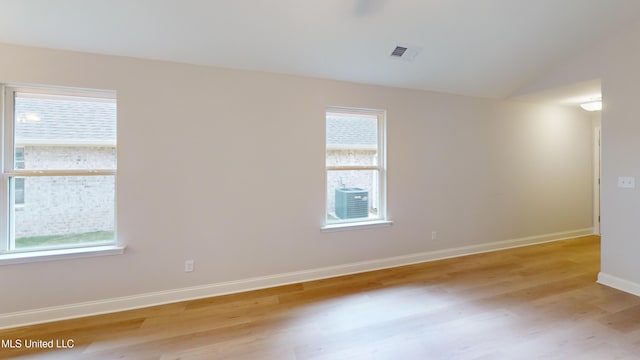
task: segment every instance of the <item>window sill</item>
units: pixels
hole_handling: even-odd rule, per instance
[[[375,220],[373,221],[352,222],[348,223],[326,224],[321,229],[322,232],[343,231],[351,230],[373,228],[390,226],[394,223],[390,220]]]
[[[126,246],[108,245],[106,246],[101,246],[81,248],[65,249],[47,250],[27,252],[0,254],[0,265],[5,265],[60,260],[100,256],[114,255],[123,254]]]

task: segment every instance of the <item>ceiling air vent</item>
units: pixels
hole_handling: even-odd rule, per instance
[[[405,47],[400,46],[396,46],[392,53],[391,54],[392,57],[402,57],[407,50],[407,48]]]
[[[411,61],[419,54],[422,49],[420,47],[412,46],[401,45],[397,45],[393,50],[390,55],[391,58],[400,59],[407,61]]]

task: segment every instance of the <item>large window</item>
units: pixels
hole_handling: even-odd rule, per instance
[[[341,108],[328,108],[326,112],[326,226],[378,222],[387,220],[386,210],[385,161],[385,112],[380,110],[349,109]]]
[[[4,128],[2,143],[4,155],[2,185],[3,212],[0,240],[0,253],[7,254],[48,250],[77,249],[116,244],[115,233],[116,124],[116,101],[114,93],[102,91],[68,90],[34,87],[18,87],[4,86]]]

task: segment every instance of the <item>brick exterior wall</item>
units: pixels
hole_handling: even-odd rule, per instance
[[[40,170],[47,169],[116,169],[116,158],[115,147],[111,146],[36,146],[24,145],[25,169],[36,169]]]
[[[15,238],[48,235],[61,235],[100,231],[114,231],[114,194],[115,180],[114,176],[92,176],[48,177],[25,177],[24,194],[24,205],[16,206],[14,220]],[[98,147],[78,146],[25,146],[25,169],[86,169],[115,168],[115,148],[107,146]]]

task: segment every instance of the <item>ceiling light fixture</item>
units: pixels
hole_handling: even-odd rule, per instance
[[[587,111],[593,112],[594,111],[598,111],[602,110],[602,101],[600,100],[595,100],[597,101],[592,101],[580,104],[581,108]]]

